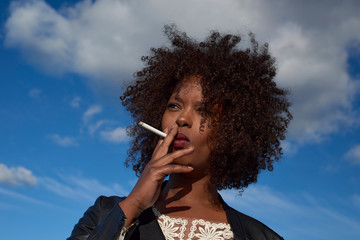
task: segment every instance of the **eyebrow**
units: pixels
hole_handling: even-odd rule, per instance
[[[181,102],[183,105],[184,101],[177,93],[174,98],[175,100]],[[197,101],[192,105],[196,106],[196,107],[201,105],[203,103],[201,101]]]
[[[184,103],[183,99],[178,95],[180,94],[176,94],[174,98],[176,100],[182,103]]]

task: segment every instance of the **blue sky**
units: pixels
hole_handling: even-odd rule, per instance
[[[165,23],[177,23],[180,28],[199,40],[212,29],[242,33],[245,39],[248,32],[253,31],[261,42],[269,42],[271,51],[278,61],[277,84],[291,90],[292,94],[294,120],[291,124],[287,139],[283,144],[285,154],[273,171],[261,173],[257,184],[249,187],[241,196],[235,191],[221,191],[226,201],[236,209],[262,221],[287,239],[301,240],[360,239],[360,131],[359,127],[360,93],[360,18],[360,4],[356,1],[303,1],[269,0],[248,1],[236,0],[210,1],[196,0],[173,1],[165,0],[111,0],[75,1],[39,0],[15,1],[5,0],[0,3],[0,187],[0,225],[3,239],[65,239],[70,233],[73,226],[99,195],[126,195],[138,179],[131,170],[123,167],[129,140],[124,131],[131,122],[129,115],[122,107],[119,98],[127,81],[131,80],[132,73],[141,67],[140,57],[151,47],[167,44],[160,30]]]

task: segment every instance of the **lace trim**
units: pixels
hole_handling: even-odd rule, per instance
[[[229,240],[233,239],[233,233],[229,224],[223,223],[219,223],[211,222],[201,219],[193,219],[193,220],[185,218],[173,218],[166,215],[162,214],[153,206],[153,211],[156,217],[164,235],[167,240],[184,240],[186,234],[187,236],[186,240]],[[191,227],[188,226],[189,221],[191,222]]]

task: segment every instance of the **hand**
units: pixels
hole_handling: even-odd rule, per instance
[[[182,149],[168,154],[169,147],[173,141],[178,131],[178,127],[175,123],[169,131],[165,130],[167,136],[159,141],[153,153],[152,159],[147,164],[133,189],[127,198],[123,201],[119,203],[120,206],[128,220],[126,225],[128,225],[141,214],[141,212],[150,207],[154,204],[160,195],[162,182],[167,175],[175,173],[189,173],[194,169],[189,166],[174,164],[174,160],[183,156],[190,154],[194,151],[194,147]]]

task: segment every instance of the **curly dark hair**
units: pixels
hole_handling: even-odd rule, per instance
[[[159,137],[135,125],[141,120],[161,130],[161,119],[171,95],[184,78],[191,76],[200,76],[203,96],[202,105],[204,110],[202,114],[202,124],[208,121],[211,131],[209,139],[211,147],[210,165],[209,170],[212,181],[218,189],[236,188],[242,190],[251,183],[256,182],[259,172],[264,169],[273,170],[273,163],[279,159],[282,154],[280,141],[285,139],[285,133],[292,116],[289,110],[288,91],[278,88],[273,80],[276,73],[275,59],[269,54],[267,42],[260,47],[256,40],[254,34],[250,33],[250,47],[241,50],[238,45],[241,40],[240,35],[222,34],[214,30],[202,43],[190,38],[183,32],[178,31],[175,25],[165,25],[164,32],[171,43],[171,47],[151,48],[150,56],[143,56],[142,60],[146,66],[140,71],[135,73],[136,83],[128,88],[121,97],[122,103],[131,114],[134,120],[134,124],[128,128],[128,134],[133,137],[132,146],[129,150],[126,166],[130,163],[137,174],[141,173],[151,157]]]

